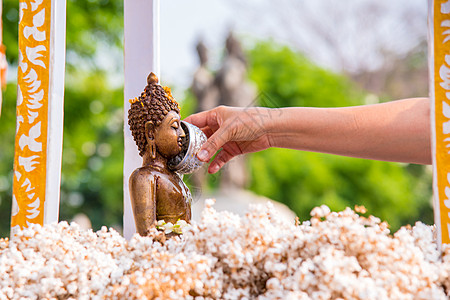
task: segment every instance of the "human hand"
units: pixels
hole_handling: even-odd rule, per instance
[[[207,162],[213,157],[216,152],[223,148],[217,155],[211,163],[208,169],[208,173],[215,173],[227,162],[237,155],[264,150],[272,146],[268,134],[271,121],[271,108],[255,107],[243,108],[220,106],[211,110],[198,113],[188,117],[184,120],[200,128],[206,135],[208,139],[197,155],[200,160]]]

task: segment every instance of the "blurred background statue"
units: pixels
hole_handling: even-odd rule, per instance
[[[202,41],[199,41],[196,47],[199,59],[200,65],[194,74],[191,89],[197,101],[197,106],[194,112],[199,112],[211,109],[219,105],[219,91],[214,82],[214,75],[207,69],[208,57],[208,50]],[[194,194],[198,194],[197,190],[202,192],[206,187],[206,180],[207,166],[203,166],[199,171],[190,176],[194,186],[193,191]]]
[[[214,84],[214,78],[213,74],[209,71],[207,67],[208,59],[208,51],[206,47],[201,40],[197,45],[196,49],[199,57],[200,65],[196,71],[195,70],[192,86],[192,90],[197,100],[197,107],[196,112],[204,111],[211,109],[215,107],[219,104],[219,93],[218,89]]]
[[[254,99],[255,101],[256,92],[254,86],[247,82],[247,61],[246,59],[240,43],[234,36],[232,32],[230,32],[226,40],[226,55],[221,66],[216,75],[215,81],[220,93],[220,105],[235,106],[239,107],[252,106]]]
[[[226,53],[221,66],[214,76],[207,68],[208,59],[206,47],[201,40],[197,45],[197,51],[199,56],[200,64],[199,68],[195,71],[192,86],[192,90],[197,100],[197,112],[208,110],[220,105],[243,107],[252,106],[256,96],[256,90],[255,86],[247,81],[247,60],[240,44],[231,31],[226,40]],[[246,166],[246,160],[244,156],[238,156],[231,161],[221,172],[219,188],[223,191],[231,189],[244,189],[249,181],[249,173]],[[196,187],[203,189],[205,185],[206,167],[203,172],[198,172],[192,176],[193,182]]]

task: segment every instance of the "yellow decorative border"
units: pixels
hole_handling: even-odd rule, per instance
[[[15,148],[13,192],[13,207],[11,223],[12,230],[26,227],[31,223],[43,224],[46,181],[48,110],[50,68],[50,37],[51,23],[52,1],[48,0],[20,1],[19,42],[18,93],[17,100],[17,118]]]
[[[434,1],[430,0],[429,4],[430,16],[430,82],[432,132],[433,136],[433,153],[435,213],[435,222],[438,228],[438,237],[440,244],[450,244],[450,1],[436,0]]]

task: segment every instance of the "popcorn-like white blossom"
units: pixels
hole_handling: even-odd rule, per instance
[[[216,212],[212,207],[214,200],[208,200],[201,222],[189,226],[184,220],[173,224],[159,221],[148,237],[135,236],[128,242],[117,231],[103,227],[97,232],[82,230],[77,224],[64,222],[43,226],[33,225],[17,234],[12,240],[0,239],[0,299],[262,299],[448,299],[450,290],[450,247],[445,247],[442,255],[438,252],[433,227],[420,223],[402,228],[391,236],[387,224],[372,216],[362,217],[350,209],[334,213],[326,206],[317,207],[311,212],[312,218],[299,225],[293,220],[289,222],[278,215],[271,207],[252,206],[244,218],[228,212]],[[161,238],[169,231],[184,234],[167,239]]]

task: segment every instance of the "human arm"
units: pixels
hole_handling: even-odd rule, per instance
[[[223,150],[215,158],[209,168],[209,172],[215,173],[228,161],[236,155],[258,151],[271,147],[277,147],[319,152],[370,159],[427,164],[431,163],[430,124],[429,99],[424,98],[413,98],[379,104],[339,108],[320,108],[298,107],[276,109],[260,108],[238,108],[220,107],[188,117],[186,121],[198,126],[208,135],[208,142],[201,148],[207,151],[197,154],[201,160],[208,161],[222,146]],[[203,153],[208,154],[202,158]]]

